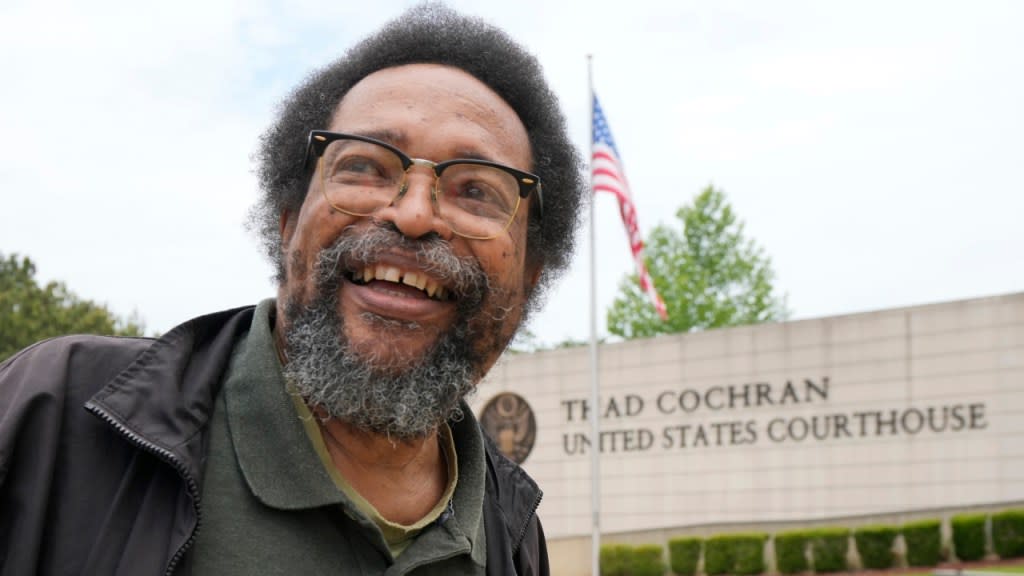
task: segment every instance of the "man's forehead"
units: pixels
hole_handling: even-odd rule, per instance
[[[475,75],[459,67],[436,63],[412,63],[378,69],[357,80],[341,97],[334,107],[332,117],[336,116],[348,102],[358,97],[362,92],[378,90],[392,91],[404,84],[423,85],[437,88],[450,87],[454,98],[464,91],[471,90],[480,94],[487,93],[498,102],[500,107],[509,110],[521,125],[521,120],[518,114],[501,94]]]
[[[416,63],[380,69],[366,76],[354,85],[336,105],[328,129],[342,132],[355,133],[385,141],[404,149],[414,144],[413,140],[421,137],[423,124],[428,124],[431,138],[447,140],[452,147],[446,153],[466,157],[503,161],[493,155],[499,148],[506,154],[519,150],[526,154],[521,158],[503,158],[504,163],[515,160],[514,164],[528,169],[532,162],[527,131],[515,110],[500,95],[484,82],[460,68],[435,63]],[[463,129],[458,138],[449,138],[446,130]]]

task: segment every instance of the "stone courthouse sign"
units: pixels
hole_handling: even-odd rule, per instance
[[[669,390],[658,393],[652,400],[633,393],[619,398],[611,396],[600,410],[603,421],[616,420],[616,428],[601,430],[599,447],[602,453],[750,445],[760,442],[780,443],[864,438],[982,430],[987,427],[984,402],[842,412],[826,412],[788,417],[760,418],[750,417],[755,408],[764,406],[781,407],[803,403],[828,404],[830,380],[826,376],[817,381],[806,379],[795,385],[791,380],[778,387],[766,382],[736,386],[712,386],[702,391],[687,389],[680,392]],[[646,408],[666,416],[677,415],[667,420],[684,422],[665,425],[659,429],[617,427],[643,414]],[[562,435],[564,453],[569,456],[584,454],[593,447],[588,433],[566,433]],[[589,401],[584,399],[569,399],[560,402],[565,409],[565,423],[589,419]],[[741,412],[735,417],[692,423],[690,415],[699,412],[702,406],[710,412]]]
[[[591,438],[589,350],[584,347],[505,357],[481,386],[474,409],[480,415],[489,399],[513,392],[532,408],[537,427],[532,452],[524,465],[546,492],[539,511],[551,542],[588,538],[590,529],[590,453],[601,450],[601,524],[605,533],[626,533],[704,525],[798,521],[1024,501],[1024,293],[1005,296],[836,317],[719,330],[603,345],[600,351],[600,438]],[[508,442],[524,429],[505,426]],[[508,402],[504,413],[515,414],[518,406]]]

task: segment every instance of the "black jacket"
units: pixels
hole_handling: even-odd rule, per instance
[[[140,576],[189,573],[188,553],[202,520],[201,481],[208,440],[206,428],[235,341],[251,326],[252,306],[199,317],[179,326],[158,340],[85,336],[64,337],[37,343],[0,365],[0,576],[71,574]],[[541,494],[535,483],[517,466],[503,457],[489,444],[484,518],[486,531],[488,574],[548,574],[548,560],[543,532],[535,513]]]

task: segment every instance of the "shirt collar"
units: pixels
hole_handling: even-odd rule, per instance
[[[310,443],[287,392],[271,329],[275,306],[274,300],[265,300],[257,306],[248,337],[238,342],[224,388],[228,425],[240,468],[254,496],[269,507],[286,510],[304,509],[349,502],[335,487]]]

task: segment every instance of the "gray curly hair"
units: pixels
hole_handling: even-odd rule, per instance
[[[501,30],[477,18],[462,15],[442,5],[426,4],[414,7],[350,49],[343,57],[313,73],[281,103],[277,119],[262,136],[255,158],[262,196],[250,215],[250,226],[259,233],[264,247],[276,270],[278,283],[284,280],[284,266],[279,225],[283,211],[298,212],[308,189],[311,172],[303,168],[309,130],[327,127],[337,104],[357,82],[377,70],[414,63],[437,63],[462,69],[490,87],[512,107],[527,130],[533,156],[531,170],[540,176],[544,186],[543,219],[535,209],[529,215],[527,258],[531,265],[542,265],[542,275],[532,295],[540,294],[568,267],[575,242],[574,235],[587,194],[580,157],[568,135],[565,119],[535,57]]]

